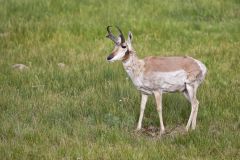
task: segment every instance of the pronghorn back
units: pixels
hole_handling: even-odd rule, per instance
[[[201,69],[197,62],[192,58],[190,57],[185,56],[183,57],[158,57],[150,56],[152,57],[148,57],[144,58],[145,66],[145,75],[150,74],[153,72],[171,72],[181,70],[183,70],[189,74],[187,75],[194,77],[198,77],[199,74],[201,74]]]

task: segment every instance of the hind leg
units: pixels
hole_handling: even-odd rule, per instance
[[[186,85],[187,93],[184,94],[190,102],[191,104],[191,112],[186,126],[186,130],[188,131],[192,122],[193,114],[194,110],[194,106],[192,102],[193,93],[193,89],[190,85]]]
[[[189,97],[189,95],[187,90],[186,90],[182,92],[185,98],[191,103],[191,101]]]
[[[187,93],[185,92],[184,94],[189,101],[190,101],[191,105],[191,111],[189,119],[186,126],[186,129],[189,130],[191,124],[191,128],[194,129],[195,129],[196,125],[196,120],[198,108],[198,101],[196,97],[197,85],[193,85],[187,84],[186,87]]]
[[[195,106],[195,109],[193,114],[191,128],[194,130],[196,128],[196,124],[197,116],[198,112],[199,102],[196,97],[198,85],[195,85],[194,88],[194,95],[193,102]]]

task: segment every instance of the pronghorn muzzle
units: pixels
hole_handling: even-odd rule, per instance
[[[107,58],[108,62],[110,60],[115,56],[112,54],[110,54]]]

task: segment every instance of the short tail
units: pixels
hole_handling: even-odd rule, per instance
[[[201,62],[197,60],[196,60],[201,70],[201,75],[199,77],[199,81],[202,82],[205,78],[207,73],[207,69],[205,65]]]

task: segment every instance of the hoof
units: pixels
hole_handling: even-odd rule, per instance
[[[136,127],[135,132],[139,132],[143,129],[141,128],[137,128]]]
[[[160,136],[164,135],[165,134],[165,130],[161,130],[163,131],[160,131]]]

